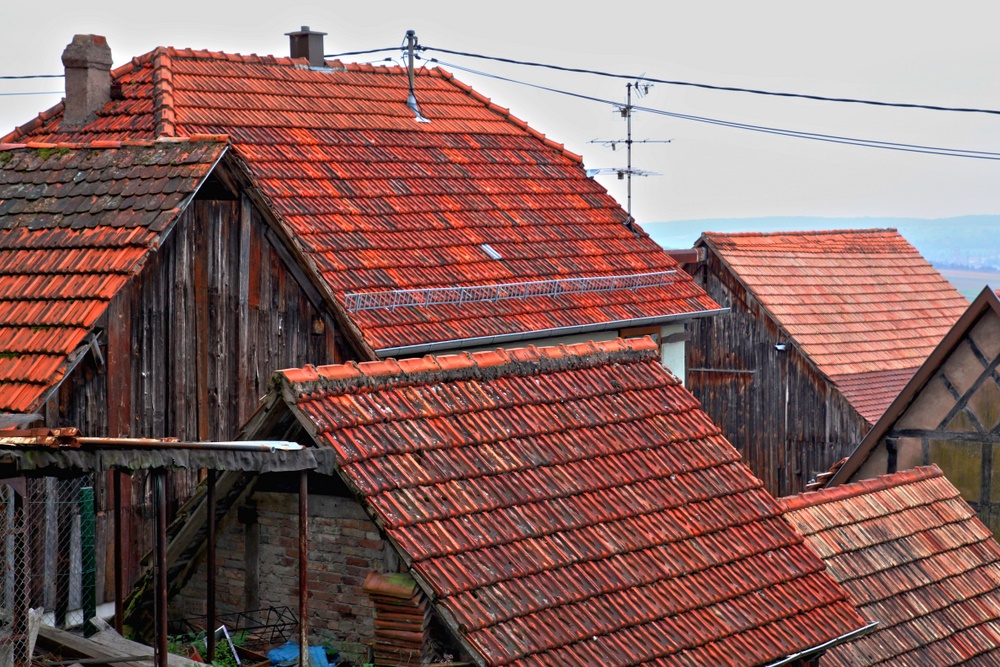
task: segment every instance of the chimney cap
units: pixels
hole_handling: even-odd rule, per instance
[[[286,36],[313,35],[320,35],[324,36],[328,34],[327,32],[312,31],[309,26],[301,26],[301,30],[285,33]]]
[[[73,37],[72,41],[65,49],[62,55],[62,61],[65,67],[78,68],[96,67],[102,69],[110,69],[113,62],[110,48],[104,36],[91,34],[78,34]]]

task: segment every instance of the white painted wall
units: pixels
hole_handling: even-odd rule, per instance
[[[468,348],[470,352],[495,349],[499,347],[505,349],[523,348],[530,344],[539,347],[579,343],[589,341],[607,341],[619,337],[620,330],[607,330],[592,333],[536,339]],[[686,344],[683,340],[678,342],[663,344],[661,350],[661,363],[684,383],[686,379]],[[660,327],[660,340],[677,333],[682,333],[685,329],[684,323],[673,323]],[[451,353],[446,351],[438,354],[446,354]]]
[[[686,340],[673,343],[664,343],[661,348],[661,363],[682,381],[683,385],[686,381]],[[684,332],[685,328],[684,323],[673,323],[661,327],[661,341],[671,335]]]

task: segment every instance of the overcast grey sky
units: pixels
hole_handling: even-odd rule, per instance
[[[935,2],[907,0],[845,0],[824,4],[802,0],[593,2],[380,0],[376,2],[302,2],[298,0],[225,2],[53,1],[42,4],[8,0],[2,12],[6,28],[0,44],[0,75],[61,73],[60,54],[75,32],[107,35],[116,66],[159,45],[278,55],[289,53],[285,33],[304,25],[327,32],[327,53],[396,46],[411,27],[424,45],[579,67],[735,86],[941,105],[1000,109],[1000,39],[996,36],[1000,6],[995,0]],[[784,215],[937,217],[978,213],[1000,213],[1000,162],[900,153],[767,135],[638,113],[634,119],[634,139],[673,139],[673,143],[635,146],[634,166],[664,175],[634,181],[634,213],[639,222],[694,218]],[[642,102],[650,107],[744,123],[897,142],[1000,152],[1000,116],[876,108],[705,91],[657,85]],[[624,136],[625,126],[612,108],[456,71],[457,76],[571,150],[583,154],[588,167],[623,167],[625,154],[586,142]],[[603,98],[624,99],[624,81],[505,65],[427,52],[427,56],[514,78]],[[60,95],[0,96],[0,135],[58,101]],[[0,83],[0,93],[61,90],[61,79]],[[624,205],[624,187],[612,175],[598,178]]]

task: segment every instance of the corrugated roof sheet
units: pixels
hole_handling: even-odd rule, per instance
[[[47,390],[62,379],[69,359],[106,309],[109,301],[139,269],[183,205],[225,150],[225,143],[208,140],[84,145],[0,144],[0,412],[32,412]]]
[[[732,234],[706,233],[701,238],[716,252],[819,370],[835,381],[858,412],[873,423],[967,307],[969,302],[894,229]]]
[[[249,165],[256,182],[341,303],[348,293],[646,273],[678,269],[678,264],[644,233],[635,234],[622,224],[627,215],[599,183],[587,178],[580,159],[440,69],[419,70],[416,94],[428,123],[417,123],[407,106],[408,78],[403,68],[331,63],[333,69],[308,69],[303,60],[160,48],[113,72],[124,98],[110,102],[94,122],[78,131],[62,132],[59,106],[13,133],[14,139],[26,134],[42,140],[146,138],[173,133],[226,132]],[[719,307],[682,272],[668,285],[499,301],[366,310],[349,314],[373,350],[714,310]],[[503,258],[496,261],[481,246],[486,242]]]
[[[869,620],[880,622],[874,633],[829,651],[823,659],[823,664],[857,667],[872,665],[1000,665],[1000,546],[950,482],[935,465],[779,500],[786,517],[828,563],[831,574],[847,588],[859,609]]]
[[[760,665],[821,644],[866,625],[812,551],[781,517],[777,506],[687,390],[658,363],[655,343],[647,339],[385,361],[282,371],[274,376],[277,386],[338,456],[341,473],[402,553],[412,572],[428,586],[445,618],[490,665],[747,665]]]

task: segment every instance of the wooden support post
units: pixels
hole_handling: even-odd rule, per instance
[[[55,627],[65,628],[69,602],[71,571],[71,542],[70,538],[73,526],[73,518],[72,505],[76,500],[65,482],[57,483],[54,492],[56,496],[56,520],[57,530],[55,536],[56,544],[49,547],[56,549],[56,568],[54,573],[56,584],[56,593],[54,615]]]
[[[94,494],[94,486],[87,486],[80,490],[79,506],[80,512],[81,574],[81,605],[83,612],[83,621],[84,635],[89,636],[95,633],[96,629],[90,621],[96,616],[96,524]]]
[[[116,468],[113,472],[113,486],[112,484],[114,511],[114,575],[115,597],[115,608],[114,627],[120,635],[123,631],[125,584],[125,574],[123,570],[123,551],[124,547],[122,525],[123,521],[122,510],[122,472]]]
[[[217,470],[209,469],[207,480],[207,516],[208,520],[207,573],[207,660],[209,664],[215,661],[216,643],[215,631],[216,625],[216,536],[216,482]]]
[[[155,637],[156,667],[168,667],[167,652],[167,531],[166,504],[166,470],[155,470],[156,513],[155,568]]]
[[[300,667],[310,667],[308,648],[308,548],[309,544],[308,535],[308,470],[302,470],[300,474],[299,503],[299,565],[298,569],[299,585],[299,611],[300,631],[299,635]]]

